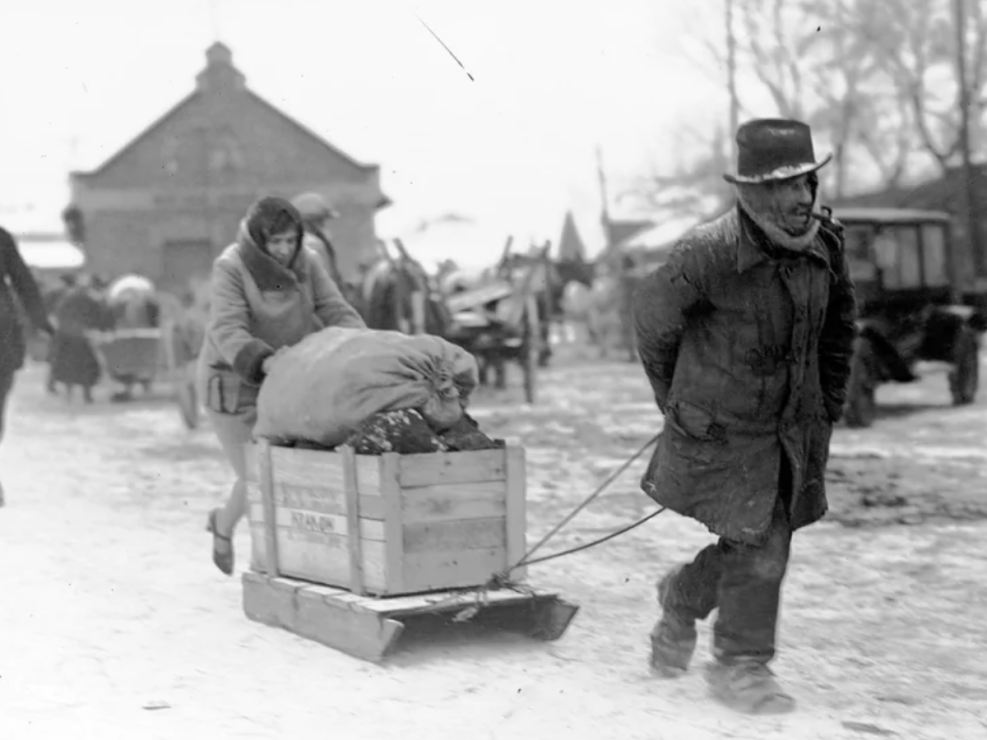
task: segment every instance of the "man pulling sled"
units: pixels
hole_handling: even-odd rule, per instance
[[[819,520],[827,510],[824,477],[832,428],[843,408],[855,333],[856,304],[839,227],[820,213],[818,171],[830,157],[816,162],[809,127],[792,120],[758,119],[738,128],[738,173],[723,177],[736,186],[737,206],[719,219],[698,227],[682,238],[668,262],[646,279],[635,295],[634,310],[640,357],[665,420],[663,434],[641,486],[658,503],[702,523],[720,538],[689,562],[671,569],[657,585],[662,614],[652,633],[651,667],[659,676],[679,676],[688,669],[696,643],[696,623],[718,608],[708,679],[712,696],[729,707],[748,713],[776,713],[794,710],[795,700],[781,688],[768,666],[774,655],[780,597],[793,531]]]

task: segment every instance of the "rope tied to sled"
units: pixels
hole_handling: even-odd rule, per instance
[[[509,589],[522,593],[534,595],[534,588],[511,581],[511,573],[522,567],[546,562],[595,547],[639,527],[665,511],[666,507],[661,507],[636,521],[595,540],[537,558],[531,558],[536,553],[584,509],[604,492],[635,462],[649,449],[657,443],[661,436],[661,431],[651,438],[605,480],[588,496],[533,546],[514,564],[503,570],[493,574],[485,584],[474,592],[475,596],[474,603],[457,613],[452,619],[457,622],[468,621],[488,604],[487,594],[490,590]]]

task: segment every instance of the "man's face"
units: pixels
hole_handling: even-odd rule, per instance
[[[794,235],[805,233],[809,228],[814,201],[817,180],[814,172],[794,178],[775,182],[768,184],[773,208],[773,215],[778,225],[787,232]]]

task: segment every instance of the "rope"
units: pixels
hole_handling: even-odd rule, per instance
[[[590,542],[540,558],[532,559],[532,556],[593,501],[611,486],[613,482],[650,448],[657,443],[661,436],[660,432],[650,439],[633,455],[618,468],[567,516],[531,547],[519,561],[506,569],[493,575],[486,587],[511,587],[510,575],[515,570],[524,566],[546,562],[570,554],[585,550],[613,539],[645,523],[664,511],[664,506],[633,523]]]
[[[652,446],[656,444],[661,435],[660,431],[642,446],[638,451],[615,471],[589,496],[527,552],[521,560],[511,570],[528,563],[528,559],[602,493],[609,488],[612,483]]]
[[[636,521],[595,540],[561,551],[533,559],[532,555],[542,547],[594,500],[612,485],[615,480],[660,439],[660,432],[649,440],[633,455],[618,468],[567,516],[526,552],[524,556],[513,565],[495,574],[479,589],[468,589],[433,604],[433,609],[456,602],[461,596],[473,595],[473,603],[459,611],[452,619],[457,622],[468,621],[488,604],[488,592],[492,589],[506,588],[522,593],[534,594],[534,588],[511,581],[511,573],[521,567],[542,563],[591,548],[615,538],[644,524],[665,511],[667,507],[661,507]]]
[[[634,529],[652,519],[666,510],[666,507],[661,507],[635,522],[598,539],[569,549],[531,560],[524,561],[523,565],[532,565],[542,563],[570,554],[576,553],[606,542]]]

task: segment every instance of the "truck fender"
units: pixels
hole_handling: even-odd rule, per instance
[[[882,381],[891,380],[898,382],[913,382],[916,377],[909,366],[899,354],[892,343],[884,334],[880,327],[874,323],[866,320],[859,320],[857,324],[858,341],[868,341],[873,351],[874,371],[877,378]]]

